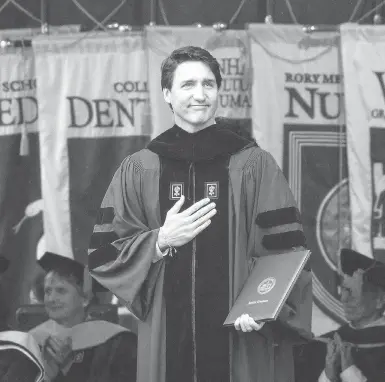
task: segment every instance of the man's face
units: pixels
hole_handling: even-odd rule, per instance
[[[341,299],[346,319],[350,322],[358,324],[361,320],[376,316],[381,306],[378,293],[370,291],[365,291],[362,276],[362,272],[357,272],[350,276],[344,275],[341,287]]]
[[[167,103],[171,104],[174,112],[175,123],[186,131],[191,133],[199,131],[215,123],[215,114],[218,102],[218,89],[215,77],[210,68],[202,62],[187,61],[178,65],[174,73],[173,83],[171,89],[163,89],[164,98]]]
[[[60,323],[76,316],[80,313],[84,312],[85,299],[81,294],[78,288],[71,282],[51,271],[46,277],[44,283],[44,302],[47,313],[50,318]]]

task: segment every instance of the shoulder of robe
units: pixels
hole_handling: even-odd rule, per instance
[[[123,161],[122,165],[126,167],[132,165],[135,169],[140,170],[155,170],[159,168],[159,156],[153,152],[145,148],[145,149],[140,150],[129,156]]]
[[[251,144],[246,147],[240,151],[232,155],[230,162],[230,169],[245,169],[252,166],[256,164],[259,159],[269,154],[258,146],[253,144]]]

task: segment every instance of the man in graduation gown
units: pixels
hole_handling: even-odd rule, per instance
[[[89,262],[90,273],[97,281],[117,295],[140,320],[138,338],[138,382],[275,382],[293,382],[292,346],[299,338],[297,332],[309,333],[311,317],[311,276],[308,270],[304,271],[291,296],[291,304],[296,312],[294,317],[285,316],[278,322],[261,325],[248,316],[239,317],[233,329],[223,328],[223,322],[254,265],[257,258],[305,246],[299,213],[285,178],[271,155],[257,146],[255,142],[242,137],[215,120],[221,77],[218,62],[204,49],[193,47],[184,47],[173,52],[162,64],[162,86],[164,97],[174,113],[175,125],[156,138],[144,149],[126,158],[114,176],[104,198],[91,240]]]
[[[348,323],[337,330],[325,336],[329,342],[326,346],[325,368],[317,381],[322,382],[367,382],[376,382],[385,381],[385,319],[384,315],[385,307],[385,264],[375,260],[349,249],[342,249],[341,254],[341,268],[344,275],[341,288],[341,300]]]
[[[49,319],[31,330],[30,333],[40,346],[42,357],[44,361],[47,382],[136,382],[136,336],[123,327],[103,320],[89,320],[87,316],[87,309],[91,296],[91,292],[96,290],[98,286],[96,283],[91,283],[88,273],[82,264],[72,259],[47,251],[38,262],[47,273],[44,280],[44,302]]]

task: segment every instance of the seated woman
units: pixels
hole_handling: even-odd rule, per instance
[[[29,331],[40,345],[45,368],[47,381],[57,382],[136,382],[136,336],[121,326],[105,321],[97,321],[87,320],[87,309],[95,284],[91,286],[92,282],[83,265],[71,259],[53,253],[47,252],[38,262],[46,272],[44,283],[44,302],[49,320]]]

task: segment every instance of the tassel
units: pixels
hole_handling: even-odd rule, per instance
[[[28,133],[27,128],[25,124],[23,124],[21,129],[21,133],[20,150],[19,152],[20,156],[28,156],[29,154],[29,144]]]

